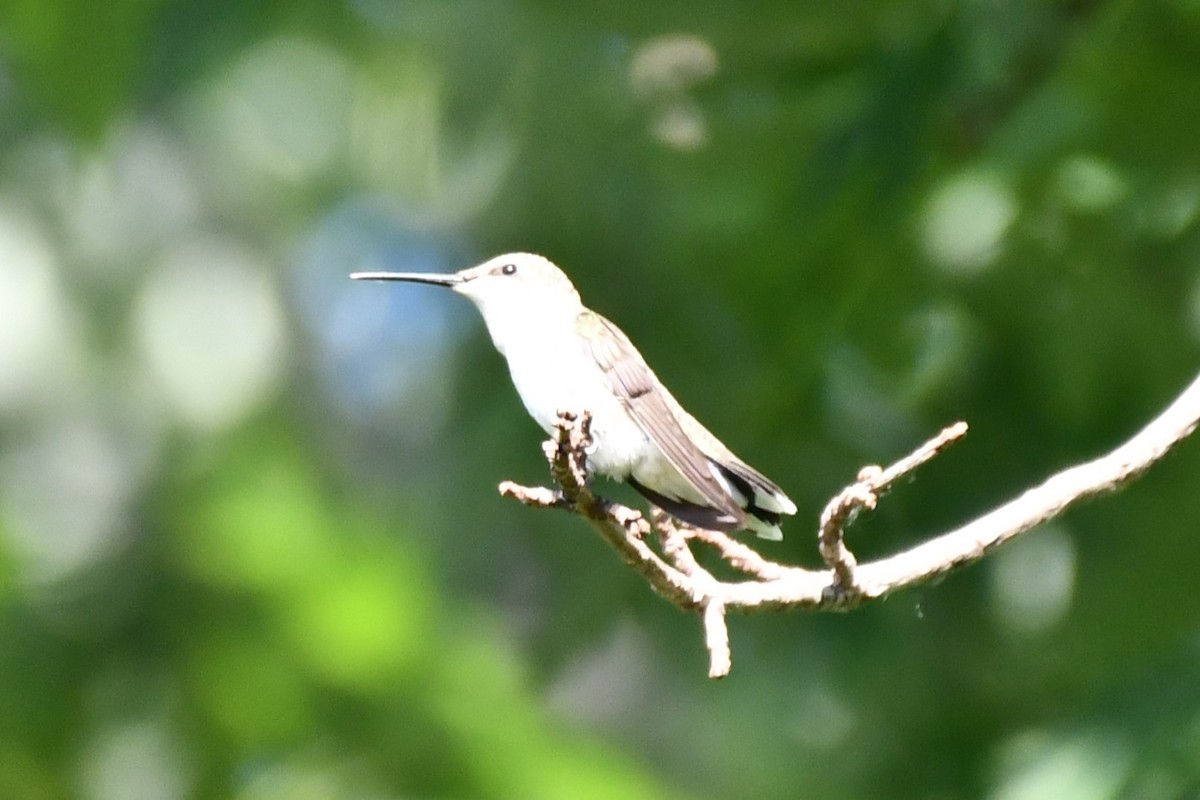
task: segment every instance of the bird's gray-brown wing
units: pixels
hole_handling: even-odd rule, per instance
[[[662,453],[707,502],[739,523],[745,520],[745,512],[711,472],[709,459],[689,438],[661,392],[655,391],[658,380],[625,334],[611,322],[595,312],[584,310],[577,319],[577,328],[596,362],[607,378],[611,389],[641,428],[658,446]]]

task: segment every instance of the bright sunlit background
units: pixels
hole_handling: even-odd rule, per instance
[[[546,481],[539,441],[473,308],[434,287],[351,283],[351,270],[454,271],[509,249],[542,252],[564,267],[590,304],[626,329],[676,396],[738,452],[784,486],[801,508],[767,556],[813,566],[818,510],[863,464],[893,459],[956,418],[970,421],[973,433],[851,530],[860,558],[888,554],[971,517],[1063,466],[1098,453],[1134,431],[1192,378],[1200,351],[1200,5],[1191,0],[1072,2],[487,3],[467,0],[230,2],[8,0],[0,5],[0,798],[11,800],[515,798],[1180,798],[1200,796],[1200,443],[1190,443],[1123,494],[1094,501],[972,568],[849,614],[733,617],[733,675],[709,682],[699,623],[660,600],[579,520],[499,499],[500,480]]]

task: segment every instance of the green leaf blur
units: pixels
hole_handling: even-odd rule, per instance
[[[13,0],[0,4],[0,799],[387,798],[1182,798],[1200,794],[1199,444],[1188,443],[1129,489],[1080,508],[969,569],[846,615],[771,615],[731,618],[734,671],[724,683],[708,681],[700,623],[656,598],[580,520],[499,499],[500,480],[547,481],[539,440],[470,304],[432,287],[351,283],[355,269],[457,270],[504,251],[538,251],[565,268],[589,305],[619,323],[686,407],[798,502],[782,544],[756,544],[779,560],[814,565],[816,514],[863,464],[890,461],[956,418],[969,421],[972,435],[891,494],[849,533],[859,559],[892,553],[980,513],[1059,468],[1100,453],[1137,429],[1195,375],[1200,340],[1200,5],[1184,0],[1097,3],[781,2],[754,3],[200,2]]]

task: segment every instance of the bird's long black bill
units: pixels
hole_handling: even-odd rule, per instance
[[[462,282],[462,278],[455,274],[386,272],[380,271],[376,272],[356,272],[351,274],[350,278],[356,280],[399,281],[413,282],[452,287]]]

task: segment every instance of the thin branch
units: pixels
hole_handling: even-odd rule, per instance
[[[719,532],[697,530],[656,517],[662,557],[647,543],[652,525],[636,510],[598,498],[587,481],[586,448],[590,441],[590,415],[562,413],[555,436],[545,448],[559,491],[504,482],[500,492],[531,505],[566,509],[581,515],[664,597],[681,608],[701,614],[712,678],[724,677],[732,666],[726,618],[728,610],[747,612],[787,609],[840,610],[913,586],[978,560],[1001,545],[1050,520],[1084,499],[1116,490],[1144,472],[1196,429],[1200,419],[1200,381],[1198,377],[1169,407],[1125,443],[1104,456],[1054,474],[1040,484],[969,523],[898,554],[860,565],[844,544],[844,531],[862,508],[874,508],[882,491],[965,435],[966,423],[955,424],[885,470],[874,466],[861,469],[857,480],[830,501],[820,519],[819,548],[829,569],[814,571],[770,561],[745,544]],[[711,547],[723,561],[752,580],[721,582],[698,563],[690,548],[692,542]]]
[[[936,436],[886,469],[873,464],[859,470],[857,482],[845,488],[826,505],[820,519],[819,549],[824,560],[833,571],[837,591],[849,594],[857,593],[854,571],[858,563],[844,543],[844,531],[862,509],[873,510],[876,506],[880,495],[902,477],[909,474],[966,435],[968,428],[966,423],[960,421],[944,429]]]
[[[703,606],[702,617],[705,630],[705,641],[710,657],[709,678],[719,679],[727,676],[732,667],[732,657],[725,612],[724,603],[714,597],[708,599]]]
[[[761,580],[770,580],[783,577],[790,569],[765,558],[748,545],[741,542],[726,533],[695,528],[686,528],[686,533],[690,539],[700,542],[717,550],[721,559],[738,571]]]
[[[700,600],[684,575],[666,562],[644,541],[650,532],[650,525],[639,511],[598,498],[592,491],[586,476],[586,448],[590,442],[590,414],[586,411],[579,415],[568,412],[561,412],[555,438],[546,443],[545,452],[551,463],[551,472],[561,488],[560,494],[540,487],[524,487],[510,481],[503,482],[499,488],[502,495],[515,497],[526,504],[562,508],[583,516],[619,554],[626,563],[643,575],[654,589],[666,599],[683,608],[699,608]]]

